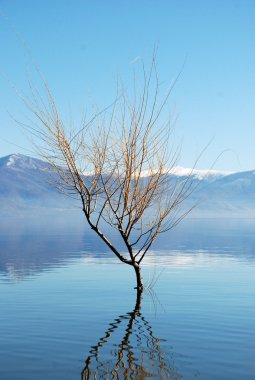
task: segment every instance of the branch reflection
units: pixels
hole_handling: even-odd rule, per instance
[[[143,316],[141,311],[142,293],[138,291],[135,306],[132,311],[118,317],[110,324],[104,335],[95,346],[91,346],[90,355],[86,358],[85,366],[81,374],[81,380],[96,379],[116,379],[123,380],[132,379],[136,380],[151,379],[172,379],[177,380],[181,378],[174,367],[174,362],[169,357],[168,353],[163,351],[160,344],[163,340],[154,336],[151,325]]]

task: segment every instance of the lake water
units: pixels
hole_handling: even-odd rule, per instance
[[[32,380],[113,379],[239,379],[255,379],[255,220],[186,220],[175,229],[160,238],[144,261],[143,272],[145,284],[154,285],[143,293],[141,301],[136,299],[135,276],[131,268],[117,261],[85,226],[82,222],[68,221],[63,217],[42,220],[25,218],[1,220],[0,228],[0,380]]]

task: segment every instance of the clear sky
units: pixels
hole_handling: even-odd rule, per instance
[[[179,165],[190,167],[204,147],[212,141],[198,163],[198,168],[209,168],[219,154],[223,152],[215,165],[214,169],[237,170],[255,170],[255,0],[249,0],[114,0],[43,0],[0,0],[0,45],[1,50],[0,71],[0,157],[15,152],[30,154],[30,144],[10,115],[21,121],[26,113],[10,82],[19,90],[27,92],[27,80],[33,58],[37,62],[61,107],[76,116],[86,109],[88,113],[95,102],[100,107],[107,106],[114,98],[117,76],[123,77],[124,82],[130,80],[132,71],[139,63],[139,58],[149,63],[154,46],[158,46],[157,60],[159,76],[162,83],[170,83],[177,76],[185,61],[184,68],[171,96],[169,106],[178,118],[175,130],[176,143],[182,143],[182,154]],[[22,41],[30,48],[30,56]]]

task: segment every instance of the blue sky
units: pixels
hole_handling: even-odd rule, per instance
[[[90,0],[58,1],[0,0],[0,44],[1,48],[0,75],[0,157],[15,152],[32,155],[30,143],[11,116],[22,121],[27,118],[27,112],[9,82],[19,90],[28,92],[27,77],[33,72],[32,61],[36,61],[50,86],[61,108],[66,113],[70,112],[77,123],[84,109],[90,114],[94,104],[102,108],[108,105],[114,98],[116,86],[116,77],[120,76],[126,84],[131,80],[133,70],[139,69],[140,58],[149,64],[154,46],[158,47],[157,60],[159,77],[163,84],[170,85],[186,62],[170,99],[169,108],[178,118],[174,133],[176,144],[182,143],[180,165],[190,167],[206,145],[211,142],[198,163],[198,168],[209,168],[218,155],[222,154],[214,166],[215,169],[236,170],[255,170],[255,2],[251,0],[200,0],[144,0],[136,1]]]

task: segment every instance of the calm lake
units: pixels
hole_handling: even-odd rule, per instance
[[[132,268],[117,261],[80,219],[62,216],[47,218],[6,218],[0,222],[0,380],[30,380],[115,379],[230,379],[255,379],[255,220],[186,220],[179,226],[160,238],[144,260],[143,271],[144,282],[153,286],[142,294],[142,300],[136,300],[135,277]]]

